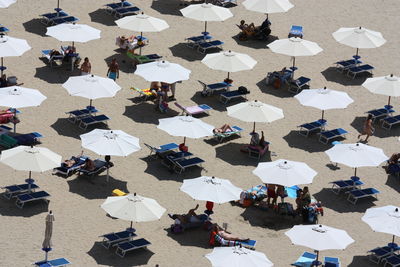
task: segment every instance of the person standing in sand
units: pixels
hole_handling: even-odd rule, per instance
[[[116,58],[113,58],[110,64],[109,65],[108,71],[107,73],[107,77],[114,80],[115,81],[118,77],[119,79],[119,66],[117,62]]]
[[[81,75],[87,75],[91,73],[91,63],[89,61],[88,57],[85,57],[84,61],[81,66],[80,69],[81,71]]]
[[[359,140],[361,136],[366,135],[366,137],[364,141],[362,142],[368,142],[368,138],[373,135],[373,134],[375,130],[373,126],[372,125],[372,116],[373,115],[369,114],[365,122],[364,121],[363,131],[358,136],[358,138]]]

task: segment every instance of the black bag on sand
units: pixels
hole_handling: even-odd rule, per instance
[[[239,86],[238,88],[238,92],[243,94],[247,94],[250,93],[247,88],[243,86]]]

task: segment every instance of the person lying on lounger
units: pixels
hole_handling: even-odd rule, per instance
[[[399,163],[400,157],[400,153],[394,153],[389,159],[386,166],[382,166],[382,168],[384,168],[387,174],[393,174],[399,171],[400,171]]]
[[[249,238],[240,238],[227,231],[222,228],[217,224],[215,224],[213,230],[215,232],[221,237],[226,240],[233,241],[235,241],[246,242],[250,240]]]
[[[250,37],[254,36],[256,33],[257,32],[254,23],[247,24],[246,25],[245,20],[241,20],[240,23],[240,25],[237,25],[242,32],[239,35],[239,39],[242,40],[246,40]]]
[[[95,166],[94,161],[88,158],[85,161],[85,163],[83,167],[82,167],[84,170],[91,171],[95,170]]]
[[[195,213],[195,212],[199,207],[198,203],[195,208],[191,209],[186,213],[188,214],[168,214],[171,219],[175,220],[175,223],[180,223],[184,224],[186,223],[201,222],[200,216]]]
[[[79,159],[83,154],[83,149],[80,154],[76,156],[71,157],[71,159],[64,160],[64,167],[70,168],[71,167],[79,161]]]
[[[232,129],[230,125],[226,124],[223,125],[219,128],[217,128],[213,129],[213,133],[215,134],[220,133],[233,132],[234,130]]]

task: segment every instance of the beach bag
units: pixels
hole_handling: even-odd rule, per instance
[[[242,94],[248,94],[249,92],[247,88],[243,86],[239,86],[238,88],[238,92]]]

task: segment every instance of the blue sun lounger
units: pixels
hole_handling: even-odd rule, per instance
[[[61,164],[61,166],[53,169],[53,174],[59,174],[67,178],[68,177],[77,171],[81,166],[85,164],[85,162],[88,157],[86,156],[82,156],[78,158],[77,159],[74,155],[72,158],[71,156],[71,160],[75,160],[75,164],[74,165],[70,167],[66,167],[64,163]]]
[[[310,87],[310,83],[311,79],[303,76],[302,76],[298,78],[289,82],[289,84],[288,91],[293,93],[296,94],[300,92],[300,91],[304,89],[304,87]]]
[[[46,25],[46,26],[53,23],[53,20],[69,16],[66,12],[62,11],[58,12],[42,14],[41,16],[42,18],[41,20],[42,24]]]
[[[345,136],[348,132],[345,130],[341,128],[337,128],[332,130],[326,131],[321,132],[320,135],[319,141],[325,144],[326,144],[332,139],[334,139],[340,137],[344,138]]]
[[[175,143],[170,143],[156,147],[151,146],[145,143],[144,143],[146,147],[150,149],[150,152],[149,157],[151,157],[154,153],[154,157],[157,158],[158,156],[163,157],[166,153],[170,153],[174,151],[180,147]]]
[[[199,80],[197,81],[203,86],[202,95],[204,96],[208,95],[212,95],[214,92],[218,92],[222,90],[223,90],[227,91],[232,85],[228,83],[224,82],[209,84],[207,84]]]
[[[40,191],[38,192],[34,192],[17,195],[16,205],[17,207],[22,209],[25,203],[26,203],[39,200],[45,200],[46,202],[50,202],[49,201],[47,198],[51,196],[46,192],[44,191]]]
[[[243,130],[243,129],[237,126],[232,126],[232,130],[234,131],[230,131],[222,133],[214,133],[214,136],[213,136],[217,141],[221,142],[226,138],[228,138],[232,136],[238,136],[240,137]]]
[[[117,18],[121,18],[125,16],[132,15],[136,15],[141,9],[135,6],[129,6],[131,7],[126,7],[115,9],[115,14],[113,15]]]
[[[40,138],[44,138],[42,137],[44,136],[37,132],[31,132],[33,133],[24,134],[13,136],[11,137],[18,141],[16,142],[18,142],[19,145],[24,145],[28,146],[37,144],[38,143]]]
[[[387,117],[396,111],[393,108],[393,106],[385,106],[384,108],[376,109],[368,111],[365,113],[372,115],[372,118],[374,122],[377,118],[379,120]]]
[[[125,242],[128,241],[137,236],[134,232],[134,231],[129,230],[131,231],[124,230],[126,231],[123,231],[115,233],[111,233],[100,236],[103,237],[102,244],[105,248],[109,249],[109,248],[118,244],[119,243]]]
[[[347,180],[339,180],[331,182],[332,186],[332,189],[331,189],[335,194],[339,194],[342,190],[359,189],[360,189],[363,184],[364,186],[364,183],[358,178],[360,177],[352,176],[351,179]]]
[[[377,264],[381,263],[384,258],[388,257],[394,253],[395,252],[400,250],[400,248],[399,246],[395,247],[383,246],[385,247],[378,247],[369,251],[368,250],[369,256],[369,260]]]
[[[62,267],[72,263],[67,260],[68,259],[63,258],[59,258],[57,259],[45,261],[42,261],[34,263],[35,266],[42,267]]]
[[[357,66],[357,65],[362,63],[363,62],[358,59],[352,59],[348,60],[345,60],[339,61],[335,63],[335,68],[336,66],[337,71],[342,72],[349,69],[349,68]]]
[[[126,7],[130,7],[133,5],[130,2],[126,1],[122,1],[119,3],[110,3],[103,6],[107,6],[106,7],[105,11],[108,13],[113,14],[117,9]]]
[[[299,129],[299,134],[303,135],[307,137],[311,132],[318,131],[323,131],[326,125],[327,125],[327,121],[323,119],[322,119],[309,123],[305,123],[296,127],[300,128]]]
[[[383,119],[382,120],[382,128],[389,130],[394,126],[400,123],[400,115],[398,115],[391,117],[387,117]]]
[[[70,16],[66,17],[58,18],[51,20],[52,24],[57,25],[65,23],[73,23],[79,21],[79,19],[73,16]]]
[[[101,159],[97,159],[95,160],[94,161],[95,169],[91,171],[81,168],[80,168],[77,170],[79,174],[80,175],[84,175],[92,177],[99,174],[107,169],[107,162]],[[111,168],[113,166],[112,164],[108,166],[108,168]]]
[[[388,257],[387,256],[384,260],[383,258],[384,266],[384,267],[389,266],[396,267],[400,266],[400,256],[398,255],[392,255]]]
[[[99,124],[100,123],[105,123],[107,126],[107,121],[111,119],[105,115],[101,115],[93,116],[90,115],[90,116],[85,117],[80,120],[79,128],[86,130],[89,125]]]
[[[25,183],[27,184],[14,185],[3,187],[1,188],[5,189],[4,196],[8,199],[10,199],[15,196],[29,191],[30,190],[34,192],[34,191],[38,188],[40,187],[35,184],[29,184]]]
[[[162,162],[163,165],[171,169],[174,169],[176,164],[176,162],[185,160],[189,158],[194,155],[190,152],[181,151],[177,152],[173,152],[167,155],[166,156]]]
[[[304,252],[296,261],[296,262],[291,264],[292,266],[303,267],[311,267],[312,263],[316,260],[317,256],[316,254],[307,252]]]
[[[339,267],[341,266],[339,258],[333,257],[324,257],[324,266],[327,267]]]
[[[230,100],[237,99],[242,99],[247,100],[246,94],[247,96],[248,92],[241,92],[238,90],[234,90],[236,91],[230,91],[221,93],[220,96],[219,101],[223,103],[223,104],[227,104]]]
[[[193,158],[186,159],[180,160],[175,160],[174,163],[175,164],[174,169],[179,174],[186,170],[186,169],[190,167],[197,166],[201,167],[201,164],[205,162],[205,161],[197,157],[195,157]]]
[[[75,123],[83,118],[87,117],[91,115],[97,115],[95,114],[99,111],[93,106],[88,106],[87,108],[78,110],[75,110],[67,112],[65,113],[69,115],[68,120],[73,123]]]
[[[150,245],[151,245],[151,243],[143,238],[123,243],[119,243],[117,248],[116,253],[117,255],[123,258],[127,252],[141,248],[145,248]]]
[[[303,38],[303,28],[302,26],[292,25],[290,31],[288,35],[288,38],[293,37]]]
[[[185,39],[187,42],[187,46],[193,48],[197,47],[199,44],[200,43],[204,42],[209,41],[213,38],[211,35],[201,35],[199,36],[193,36]]]
[[[348,196],[347,200],[354,205],[356,204],[357,200],[362,198],[374,196],[377,200],[377,194],[381,193],[376,189],[374,188],[367,188],[365,189],[358,189],[352,190],[348,192]]]
[[[203,54],[207,52],[208,49],[218,48],[223,49],[222,46],[225,43],[219,40],[213,40],[215,41],[203,42],[199,43],[198,46],[198,52],[203,53]]]
[[[374,68],[374,67],[368,64],[364,64],[366,65],[357,66],[348,68],[348,72],[347,74],[348,76],[352,76],[353,80],[355,78],[357,74],[364,73],[366,72],[371,74],[372,75],[373,75],[372,71]]]

